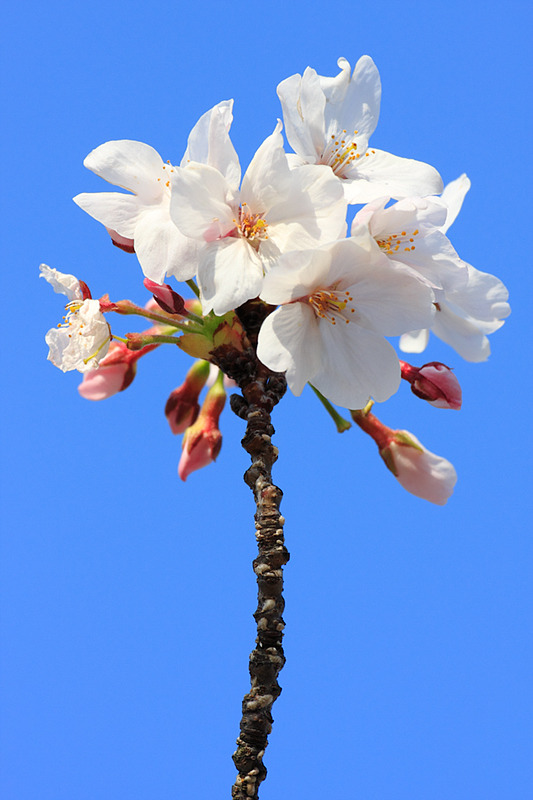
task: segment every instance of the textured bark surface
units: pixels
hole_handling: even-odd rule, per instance
[[[277,679],[285,661],[282,643],[284,624],[282,614],[284,609],[283,588],[283,567],[290,558],[284,543],[283,528],[284,520],[280,513],[282,491],[272,483],[272,467],[277,457],[277,450],[270,441],[275,429],[271,423],[271,411],[286,391],[286,383],[283,376],[270,371],[257,360],[256,351],[257,332],[268,309],[262,304],[252,301],[239,309],[239,315],[248,336],[248,348],[242,353],[222,346],[216,354],[217,361],[224,372],[237,381],[242,393],[231,397],[231,406],[236,414],[247,421],[246,433],[241,443],[253,462],[243,478],[253,492],[256,504],[255,522],[258,555],[253,564],[258,586],[258,605],[254,616],[257,626],[256,646],[250,655],[249,664],[251,687],[243,699],[240,731],[233,759],[239,774],[232,788],[232,799],[237,800],[254,800],[258,797],[259,785],[265,779],[267,772],[263,759],[273,721],[271,710],[274,702],[281,692]]]

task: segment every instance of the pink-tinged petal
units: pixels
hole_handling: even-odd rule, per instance
[[[152,292],[153,298],[159,307],[170,314],[176,314],[182,316],[187,316],[187,311],[183,297],[176,293],[169,284],[160,284],[153,281],[148,278],[144,278],[143,284],[148,291]]]
[[[233,106],[233,100],[221,102],[201,116],[189,135],[187,149],[181,162],[182,168],[191,162],[197,162],[209,165],[219,170],[224,176],[229,184],[236,189],[239,185],[241,174],[239,159],[229,136],[229,131],[233,118],[232,110]]]
[[[395,431],[396,435],[402,434],[409,438],[416,446],[401,443],[401,435],[397,441],[392,441],[388,448],[388,456],[391,460],[395,476],[404,489],[416,496],[438,505],[445,505],[452,493],[457,480],[457,474],[452,464],[445,459],[427,450],[414,435],[406,431]]]
[[[430,362],[419,368],[400,360],[402,378],[410,383],[412,392],[418,397],[438,408],[445,409],[460,410],[462,403],[462,391],[458,379],[448,366],[440,362]]]
[[[375,129],[379,118],[381,95],[381,83],[378,70],[370,56],[362,56],[356,64],[352,78],[346,83],[346,74],[349,80],[350,72],[350,66],[346,59],[340,58],[337,65],[344,71],[337,77],[342,79],[336,87],[329,85],[325,82],[335,80],[321,78],[322,88],[326,91],[327,101],[325,114],[326,124],[326,139],[332,135],[337,136],[344,130],[351,136],[356,129],[358,134],[368,139]]]
[[[343,407],[353,409],[363,408],[371,396],[379,403],[387,400],[397,391],[400,383],[400,368],[395,349],[382,337],[353,323],[342,325],[342,321],[334,326],[326,322],[321,327],[321,335],[324,342],[324,351],[327,355],[312,382],[321,393],[334,403]]]
[[[318,325],[314,313],[308,305],[299,302],[283,306],[265,318],[258,339],[257,354],[260,361],[275,372],[286,372],[287,383],[293,393],[299,396],[308,381],[312,381],[324,358]]]
[[[107,227],[106,229],[110,236],[113,244],[117,247],[125,252],[132,254],[135,253],[134,240],[120,235],[118,232]]]
[[[443,202],[447,209],[447,214],[445,222],[441,229],[444,234],[455,220],[462,206],[465,197],[471,186],[471,181],[464,172],[460,177],[447,184],[442,193],[439,199]]]
[[[156,179],[161,176],[163,161],[155,149],[144,143],[131,140],[117,140],[104,143],[91,152],[83,162],[86,167],[110,183],[128,190],[139,196],[146,202],[152,202],[161,195],[162,189],[161,184]]]
[[[163,283],[166,274],[177,276],[178,280],[183,281],[191,279],[195,275],[197,264],[197,255],[198,245],[182,235],[168,216],[168,210],[155,206],[141,214],[135,230],[135,250],[144,275],[157,283]]]
[[[351,203],[366,203],[383,196],[388,195],[397,199],[416,195],[420,196],[437,194],[442,191],[443,186],[441,177],[435,168],[426,163],[393,155],[377,149],[369,148],[365,154],[346,168],[344,175],[344,187],[347,200]]]
[[[236,210],[228,202],[228,193],[230,189],[224,176],[217,170],[207,165],[192,163],[187,167],[176,169],[173,175],[170,208],[171,217],[178,228],[185,236],[202,241],[212,241],[225,236],[236,227]]]
[[[184,482],[192,472],[200,469],[215,461],[220,451],[222,443],[222,433],[218,430],[213,430],[207,432],[203,435],[196,438],[191,444],[190,449],[184,446],[178,467],[178,475]]]
[[[241,305],[248,300],[258,296],[261,290],[263,279],[263,270],[261,260],[252,245],[244,238],[227,237],[226,239],[207,244],[200,253],[197,277],[204,315],[211,311],[220,316]]]
[[[143,205],[136,196],[118,193],[104,192],[106,193],[82,193],[73,198],[74,202],[88,214],[109,229],[116,231],[119,235],[128,239],[133,239],[136,224]]]
[[[404,352],[411,353],[422,353],[426,348],[429,341],[429,329],[423,329],[416,331],[410,331],[405,333],[400,337],[399,344],[400,349]]]
[[[109,365],[101,365],[97,368],[84,373],[84,377],[82,382],[78,387],[79,394],[85,399],[93,401],[99,401],[110,397],[125,389],[132,382],[136,368],[135,364],[130,364],[123,362]]]

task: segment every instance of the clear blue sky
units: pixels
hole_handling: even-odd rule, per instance
[[[37,275],[40,261],[80,277],[98,294],[146,300],[136,259],[112,247],[104,230],[70,201],[75,194],[105,188],[81,163],[90,150],[109,139],[130,138],[148,142],[169,160],[180,160],[189,130],[203,112],[222,99],[235,98],[234,142],[244,166],[281,114],[275,91],[278,81],[311,65],[324,75],[335,75],[337,57],[373,56],[383,82],[382,114],[372,144],[385,150],[429,162],[449,181],[466,171],[473,185],[450,235],[461,256],[478,268],[498,275],[509,287],[513,314],[492,340],[492,357],[484,364],[468,364],[434,340],[426,358],[453,365],[465,393],[462,412],[438,411],[413,397],[406,386],[377,412],[387,424],[413,431],[428,447],[452,460],[460,477],[454,496],[444,509],[407,495],[384,468],[372,444],[356,429],[339,436],[311,393],[284,401],[274,414],[280,455],[274,477],[286,494],[282,505],[291,560],[286,570],[286,656],[261,799],[454,800],[524,800],[532,786],[530,394],[531,249],[529,245],[531,166],[531,13],[527,2],[338,3],[286,2],[240,5],[153,2],[21,3],[3,22],[3,292],[4,532],[2,546],[2,758],[0,790],[3,800],[165,800],[229,797],[241,699],[248,686],[247,659],[254,640],[253,501],[241,477],[249,462],[239,443],[245,425],[227,410],[222,417],[224,444],[217,463],[181,483],[176,476],[181,442],[169,432],[162,407],[189,364],[185,356],[161,349],[141,363],[131,389],[103,403],[84,402],[77,393],[78,373],[64,375],[46,360],[45,332],[59,320],[61,301]]]

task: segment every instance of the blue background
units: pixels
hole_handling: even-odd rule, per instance
[[[105,184],[81,166],[86,153],[108,139],[130,138],[148,142],[174,163],[182,157],[188,133],[200,115],[220,100],[235,97],[233,139],[244,167],[281,114],[275,90],[279,81],[311,64],[323,75],[337,74],[336,58],[372,54],[382,76],[382,112],[373,145],[436,165],[446,182],[467,171],[473,186],[449,235],[463,258],[509,285],[513,315],[491,339],[493,354],[486,364],[469,364],[435,339],[421,360],[442,360],[454,367],[465,393],[462,412],[438,411],[415,398],[406,387],[376,413],[392,427],[411,429],[429,448],[453,461],[460,479],[447,507],[434,507],[405,493],[383,466],[372,442],[356,429],[339,436],[309,390],[299,399],[288,395],[274,414],[280,455],[274,478],[283,489],[287,541],[292,557],[286,571],[286,656],[261,800],[341,798],[368,800],[524,800],[532,781],[530,385],[531,363],[531,103],[527,93],[531,71],[531,16],[528,2],[347,3],[277,2],[242,5],[120,2],[54,3],[23,2],[7,13],[3,28],[4,122],[1,129],[4,181],[2,216],[4,500],[2,555],[2,760],[0,787],[3,800],[158,800],[229,797],[241,699],[248,686],[247,659],[254,640],[255,580],[250,566],[255,553],[252,495],[240,478],[249,463],[239,444],[245,425],[227,410],[222,419],[224,445],[217,463],[181,482],[176,475],[181,440],[171,435],[162,411],[167,395],[181,382],[189,360],[164,347],[140,362],[137,378],[129,390],[103,403],[87,403],[77,393],[78,373],[64,375],[47,361],[44,335],[62,315],[62,301],[36,273],[40,261],[83,278],[97,295],[146,302],[137,261],[110,245],[106,232],[70,201],[77,192],[105,190]]]

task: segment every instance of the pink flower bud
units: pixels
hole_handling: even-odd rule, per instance
[[[188,313],[186,308],[184,299],[172,289],[171,285],[165,284],[159,284],[145,277],[143,282],[145,287],[152,293],[155,300],[160,307],[166,312],[174,315],[187,316]]]
[[[121,391],[125,390],[132,382],[136,373],[136,362],[140,353],[133,353],[121,342],[113,341],[106,356],[101,360],[98,368],[84,373],[83,381],[78,387],[79,394],[86,399],[95,401],[106,399]]]
[[[165,411],[172,433],[176,434],[182,433],[196,421],[200,410],[198,398],[209,376],[210,366],[208,362],[201,360],[195,363],[188,372],[184,383],[170,394],[165,407]]]
[[[452,464],[445,459],[427,450],[414,435],[406,431],[393,431],[394,435],[388,446],[379,452],[387,466],[395,476],[404,489],[417,496],[439,505],[445,505],[452,493],[458,476]]]
[[[222,436],[218,426],[219,418],[225,403],[226,395],[221,377],[208,392],[199,415],[195,423],[187,429],[184,435],[182,455],[179,463],[178,470],[179,477],[185,482],[190,473],[203,467],[215,460],[221,448]]]
[[[364,411],[352,411],[351,416],[359,427],[373,438],[379,448],[379,452],[386,465],[404,488],[414,495],[439,505],[444,505],[452,494],[457,478],[456,470],[449,461],[427,450],[414,435],[406,431],[395,431],[382,423],[371,413]]]
[[[438,408],[451,409],[457,410],[461,408],[462,394],[460,385],[455,375],[449,367],[440,362],[430,362],[418,368],[400,360],[401,376],[411,384],[411,389],[416,396],[427,401]]]

